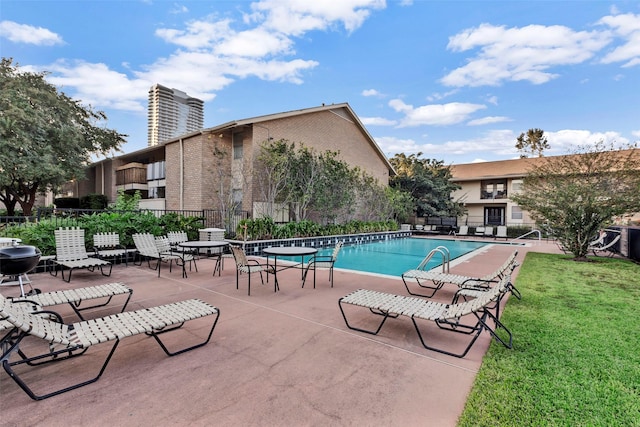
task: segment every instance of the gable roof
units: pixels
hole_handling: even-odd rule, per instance
[[[340,104],[321,105],[321,106],[283,112],[259,116],[232,121],[210,128],[203,129],[202,131],[195,132],[189,135],[208,132],[213,133],[238,127],[269,121],[315,113],[324,111],[328,111],[338,115],[343,118],[351,121],[358,127],[380,159],[383,161],[391,174],[396,175],[395,170],[384,153],[374,139],[369,133],[348,103],[338,103]],[[188,135],[184,135],[178,138],[172,140],[177,140]]]
[[[517,178],[526,176],[530,170],[548,159],[570,156],[579,156],[584,154],[571,154],[567,155],[542,157],[537,157],[516,159],[497,161],[451,165],[452,176],[451,181],[471,181],[485,179]],[[637,150],[637,149],[616,150],[615,154],[623,157]]]

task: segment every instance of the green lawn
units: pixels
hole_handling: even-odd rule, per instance
[[[511,296],[501,319],[514,335],[514,348],[510,350],[494,342],[490,345],[458,426],[640,426],[640,265],[624,260],[598,258],[589,263],[571,261],[568,256],[528,253],[515,283],[523,296],[521,302]]]

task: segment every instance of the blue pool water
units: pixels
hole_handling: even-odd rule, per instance
[[[413,238],[402,238],[373,243],[354,245],[344,245],[340,252],[335,267],[345,269],[395,276],[401,276],[403,272],[417,267],[420,263],[431,250],[439,246],[445,246],[449,251],[452,260],[486,245],[486,243],[471,241],[461,241]],[[442,256],[437,252],[432,258],[426,269],[434,268],[442,264]],[[318,255],[331,255],[333,248],[319,250]]]

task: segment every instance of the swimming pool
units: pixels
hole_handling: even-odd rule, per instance
[[[335,268],[339,268],[395,276],[400,276],[406,271],[417,267],[429,252],[439,246],[445,246],[449,251],[452,260],[486,245],[484,242],[439,239],[403,238],[371,243],[352,245],[345,245],[339,253]],[[430,261],[426,269],[434,268],[442,264],[442,256],[437,252]],[[318,255],[331,255],[333,248],[318,250]]]

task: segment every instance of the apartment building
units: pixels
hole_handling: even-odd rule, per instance
[[[387,185],[393,169],[389,161],[348,104],[342,103],[272,114],[232,121],[175,137],[138,151],[94,163],[87,169],[87,179],[79,182],[78,196],[94,193],[105,194],[111,200],[115,200],[119,189],[132,193],[137,190],[143,195],[142,208],[191,210],[218,209],[231,198],[242,210],[256,213],[264,201],[257,184],[260,177],[256,172],[256,161],[263,141],[284,139],[296,143],[301,143],[320,152],[329,150],[339,152],[339,157],[353,167],[358,167],[376,179],[383,185]]]
[[[452,194],[453,200],[462,200],[467,210],[466,216],[459,219],[459,224],[465,224],[473,226],[482,225],[513,225],[530,224],[532,221],[527,212],[522,210],[519,206],[510,200],[509,196],[522,190],[523,180],[527,173],[540,158],[526,158],[519,159],[452,165],[452,181],[458,183],[462,188]]]
[[[149,89],[148,108],[148,146],[153,146],[177,136],[202,129],[203,125],[204,104],[202,100],[191,97],[184,92],[177,89],[172,89],[158,84],[156,84]]]

